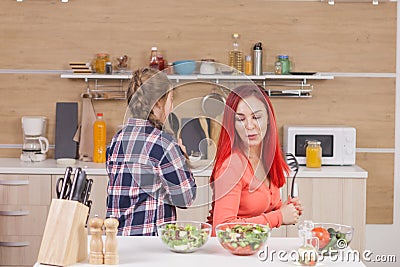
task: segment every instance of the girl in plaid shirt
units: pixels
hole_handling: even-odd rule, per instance
[[[115,134],[107,150],[107,158],[106,165],[109,178],[108,190],[107,217],[114,217],[119,220],[118,235],[157,235],[157,224],[169,221],[176,220],[176,207],[187,207],[191,205],[196,195],[196,185],[192,174],[186,163],[185,150],[181,143],[176,141],[170,134],[162,130],[163,124],[173,108],[171,84],[165,74],[153,69],[146,68],[135,71],[128,89],[128,105],[129,109],[125,117],[128,118],[123,128]]]

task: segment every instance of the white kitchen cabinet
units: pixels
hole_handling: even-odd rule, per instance
[[[31,266],[35,263],[37,258],[51,200],[51,175],[8,174],[2,174],[0,177],[0,266],[6,265]]]
[[[209,211],[211,208],[211,204],[212,194],[211,190],[209,186],[209,176],[195,176],[196,183],[197,187],[196,199],[191,206],[185,209],[181,209],[177,208],[177,220],[184,220],[197,221],[206,222]]]

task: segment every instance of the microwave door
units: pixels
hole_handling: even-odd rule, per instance
[[[329,164],[333,158],[335,153],[334,148],[335,148],[334,143],[334,135],[328,134],[314,135],[304,134],[300,134],[295,136],[295,156],[300,159],[299,163],[305,166],[306,150],[307,141],[316,140],[321,142],[322,152],[322,164]]]

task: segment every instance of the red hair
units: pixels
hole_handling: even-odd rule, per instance
[[[238,87],[229,94],[226,101],[220,136],[217,147],[217,151],[214,164],[214,168],[210,179],[210,183],[213,183],[216,178],[215,176],[224,161],[234,152],[238,152],[244,154],[239,147],[239,138],[235,128],[235,115],[239,102],[245,98],[250,96],[254,96],[264,104],[268,113],[269,123],[267,131],[270,133],[265,135],[262,146],[262,161],[265,167],[270,165],[270,169],[265,170],[268,175],[270,182],[279,188],[283,186],[286,181],[285,174],[289,174],[289,168],[283,157],[278,136],[278,132],[276,124],[275,116],[271,102],[266,92],[255,85],[243,85]]]

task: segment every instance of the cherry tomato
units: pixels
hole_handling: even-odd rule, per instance
[[[328,244],[330,240],[330,236],[329,232],[325,229],[321,227],[317,227],[312,230],[313,234],[313,236],[318,238],[319,240],[319,248],[321,249],[325,247]]]

